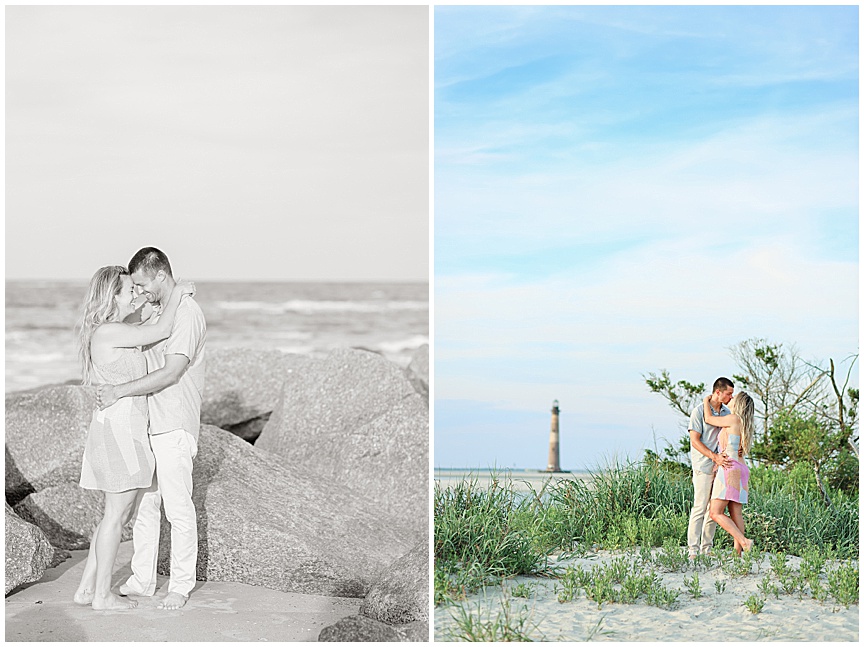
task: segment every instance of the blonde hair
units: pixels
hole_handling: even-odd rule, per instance
[[[123,286],[122,276],[130,274],[126,268],[121,266],[107,266],[99,269],[90,280],[87,293],[82,306],[82,317],[78,327],[79,358],[82,370],[82,384],[91,385],[93,369],[90,344],[93,334],[100,325],[115,318],[119,311],[115,298],[120,292]]]
[[[755,406],[753,400],[746,392],[741,391],[734,396],[730,402],[730,411],[739,417],[742,423],[741,442],[743,453],[746,457],[752,447],[754,432],[754,418]]]

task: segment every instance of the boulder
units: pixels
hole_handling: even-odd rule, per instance
[[[281,460],[257,449],[226,431],[209,425],[202,425],[193,474],[193,498],[198,518],[199,547],[197,576],[199,580],[235,581],[284,591],[346,597],[363,597],[385,568],[412,547],[411,529],[404,525],[382,523],[378,517],[369,513],[370,503],[324,479],[312,480],[282,465]],[[170,527],[163,518],[159,569],[167,575],[170,551]]]
[[[389,625],[362,615],[355,615],[344,618],[335,624],[325,628],[321,631],[318,637],[318,642],[429,642],[428,623],[417,622],[399,626]]]
[[[362,603],[359,614],[345,618],[333,625],[324,629],[319,636],[318,641],[414,641],[427,642],[429,629],[429,543],[423,540],[409,552],[391,565],[384,574],[372,587]]]
[[[53,546],[70,550],[87,549],[94,529],[101,519],[104,511],[104,495],[101,491],[86,490],[73,483],[69,482],[43,489],[26,497],[14,507],[16,513],[22,518],[38,526],[43,532]],[[132,521],[123,528],[122,541],[132,538]]]
[[[352,349],[332,351],[326,358],[309,358],[283,390],[282,397],[254,447],[278,455],[284,465],[314,481],[328,482],[337,489],[360,495],[372,503],[370,510],[385,524],[410,524],[416,534],[412,544],[428,534],[428,471],[429,425],[428,406],[399,368],[378,354]]]
[[[78,481],[88,427],[95,407],[95,389],[91,387],[61,385],[7,394],[5,418],[6,465],[5,484],[7,500],[14,503],[31,493],[59,484]]]
[[[387,624],[402,625],[418,621],[428,623],[429,619],[429,542],[422,541],[388,568],[386,574],[373,585],[363,602],[360,609],[361,614]]]
[[[417,392],[425,398],[428,404],[429,394],[429,344],[424,344],[413,353],[410,362],[405,370],[408,378]]]
[[[54,556],[54,549],[39,528],[18,517],[7,503],[5,517],[5,594],[22,584],[39,580],[44,572],[51,564]]]
[[[264,350],[241,348],[216,348],[208,350],[205,364],[206,378],[201,414],[201,423],[220,427],[251,441],[257,437],[281,396],[284,381],[291,378],[297,365],[305,358],[299,355],[283,353],[277,350]]]

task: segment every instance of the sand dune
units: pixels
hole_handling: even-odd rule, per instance
[[[665,572],[655,569],[666,588],[682,590],[671,610],[649,605],[642,600],[634,604],[604,603],[601,608],[581,591],[573,600],[561,603],[557,600],[562,581],[554,578],[517,577],[468,597],[461,606],[483,622],[493,621],[502,614],[505,605],[510,604],[510,626],[525,618],[528,636],[534,640],[561,641],[662,641],[666,642],[767,641],[859,641],[859,606],[855,604],[846,608],[830,599],[823,603],[805,595],[780,593],[779,599],[769,594],[760,613],[751,613],[743,603],[752,593],[762,597],[758,587],[771,568],[766,555],[746,576],[732,576],[719,565],[683,572]],[[454,615],[459,609],[454,606],[438,606],[435,610],[435,641],[454,640],[453,632],[458,630]],[[590,570],[592,565],[604,564],[625,553],[601,551],[590,557],[558,561],[555,565],[564,568],[571,566]],[[694,572],[698,572],[702,597],[695,598],[684,583],[685,578],[692,579]],[[798,569],[801,559],[792,557],[789,561],[792,568]],[[526,589],[531,591],[527,598],[514,596],[514,592],[524,593]],[[722,592],[718,592],[714,582],[721,582]]]

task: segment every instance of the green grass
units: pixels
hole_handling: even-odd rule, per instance
[[[655,463],[613,465],[591,474],[587,480],[555,479],[540,492],[517,493],[508,475],[495,474],[490,488],[481,488],[472,477],[447,488],[435,485],[435,604],[457,601],[484,586],[515,575],[549,575],[548,555],[587,555],[597,547],[605,549],[639,548],[645,560],[651,547],[663,547],[653,555],[653,565],[664,570],[686,570],[686,532],[692,499],[692,484],[689,476]],[[802,478],[784,480],[783,475],[765,468],[754,468],[749,502],[744,509],[747,536],[753,539],[758,552],[751,556],[721,558],[723,569],[734,576],[758,571],[757,555],[772,552],[804,556],[816,546],[820,554],[836,559],[857,559],[859,514],[857,495],[832,490],[832,507],[826,507],[819,494]],[[811,589],[820,589],[813,571],[822,569],[815,561],[800,572],[776,576],[781,590],[787,593],[812,583]],[[730,536],[720,528],[714,538],[718,555],[733,545]],[[599,583],[594,595],[603,600],[607,594]],[[852,597],[850,584],[843,584],[844,600]],[[562,586],[559,595],[570,595]]]

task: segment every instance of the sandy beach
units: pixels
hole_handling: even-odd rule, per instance
[[[457,625],[453,617],[460,606],[482,622],[495,621],[509,603],[511,627],[524,618],[528,634],[535,641],[657,641],[680,642],[705,641],[794,641],[857,642],[859,637],[859,607],[856,603],[847,608],[830,600],[821,603],[811,598],[784,594],[768,596],[760,613],[752,614],[743,603],[752,594],[759,595],[759,584],[770,570],[769,557],[765,556],[750,575],[735,577],[718,567],[698,570],[702,595],[698,599],[690,593],[684,581],[693,577],[694,569],[684,572],[658,572],[665,587],[680,590],[676,603],[668,610],[640,602],[636,604],[604,603],[601,608],[581,591],[574,599],[561,603],[558,599],[563,584],[558,579],[533,576],[517,577],[469,596],[458,605],[435,607],[435,641],[453,640]],[[590,570],[592,566],[605,563],[625,553],[600,551],[587,557],[565,559],[551,564],[564,569],[569,566]],[[801,559],[791,557],[790,566],[796,569]]]
[[[528,492],[532,489],[539,493],[548,482],[564,479],[575,480],[587,480],[590,476],[588,472],[557,472],[553,473],[536,470],[501,470],[498,474],[498,479],[503,483],[509,480],[512,484],[512,490],[519,492]],[[445,488],[454,486],[466,480],[476,480],[478,486],[482,489],[488,489],[493,480],[489,469],[477,470],[435,468],[434,473],[434,482]]]
[[[343,618],[357,613],[363,600],[355,598],[343,598],[280,592],[266,588],[230,582],[197,582],[187,605],[176,612],[156,608],[164,592],[159,591],[168,578],[159,575],[157,593],[151,598],[137,598],[138,608],[127,611],[97,611],[73,603],[72,598],[80,580],[87,551],[71,551],[72,558],[46,571],[40,581],[19,587],[6,597],[5,642],[112,642],[134,641],[139,642],[316,641],[321,630]],[[118,554],[112,581],[115,587],[129,576],[132,542],[122,542]]]

